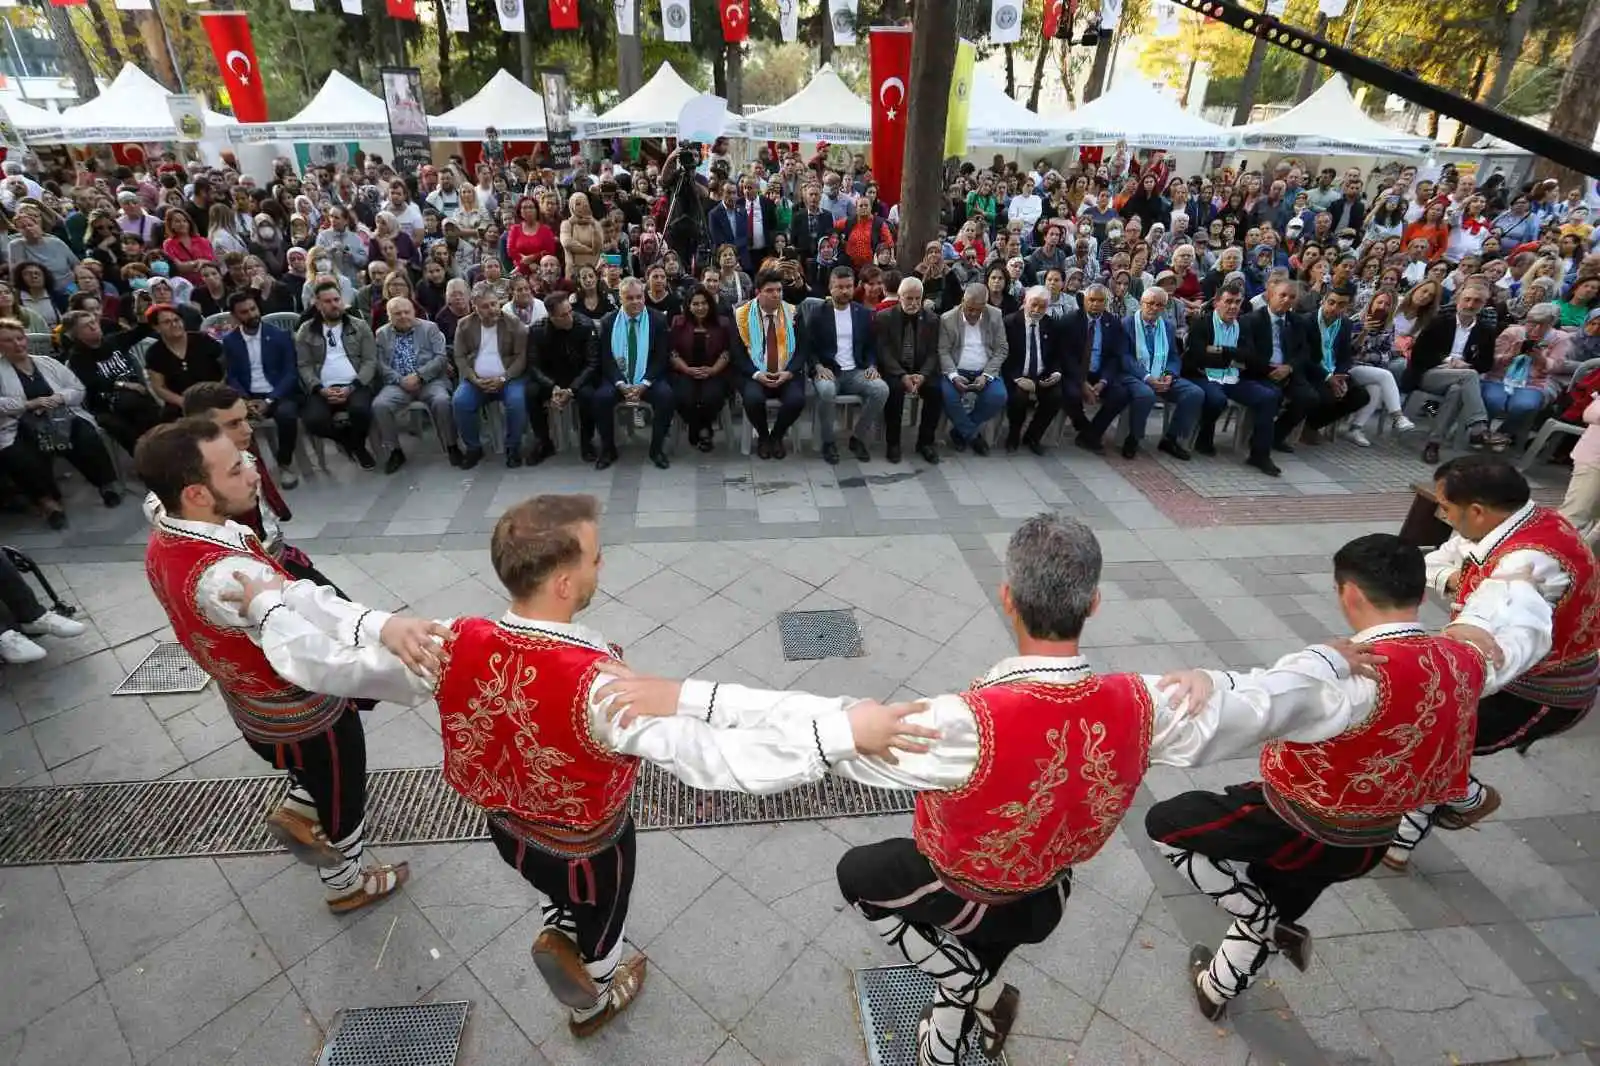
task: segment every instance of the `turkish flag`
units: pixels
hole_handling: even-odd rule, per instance
[[[386,11],[389,16],[398,19],[417,21],[418,17],[414,0],[386,0]]]
[[[1065,13],[1066,0],[1045,0],[1043,27],[1043,36],[1046,41],[1055,39],[1059,30],[1060,20]]]
[[[721,19],[725,41],[729,43],[740,43],[747,40],[749,27],[749,0],[721,0]]]
[[[578,0],[550,0],[549,8],[550,22],[552,30],[579,30],[579,23]]]
[[[264,86],[249,26],[248,16],[242,12],[205,12],[201,16],[236,118],[243,123],[264,122],[268,117]]]
[[[910,27],[873,27],[869,36],[872,120],[871,137],[871,168],[879,187],[879,199],[892,206],[898,203],[901,195],[904,147],[907,127],[908,84],[911,74],[912,32]]]
[[[51,6],[79,6],[87,4],[89,0],[50,0]]]

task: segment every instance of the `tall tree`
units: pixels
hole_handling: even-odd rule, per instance
[[[103,4],[91,0],[86,6],[98,49],[105,58],[107,66],[113,70],[120,70],[124,62],[123,56],[114,39],[112,29]]]
[[[92,67],[75,30],[68,9],[56,6],[46,1],[43,5],[43,14],[47,24],[60,49],[62,61],[73,83],[80,101],[86,101],[97,96],[99,92]]]
[[[1596,128],[1600,123],[1600,93],[1594,90],[1600,82],[1600,0],[1589,1],[1577,33],[1577,43],[1568,62],[1558,98],[1550,117],[1549,131],[1583,146],[1592,143]],[[1541,159],[1536,163],[1535,172],[1538,177],[1557,177],[1564,188],[1585,184],[1593,178]]]
[[[1258,35],[1254,39],[1240,85],[1238,98],[1232,120],[1233,126],[1242,125],[1249,122],[1266,57],[1268,42],[1266,38]]]
[[[1307,57],[1304,61],[1300,80],[1295,97],[1296,104],[1305,100],[1313,93],[1317,85],[1320,64],[1313,58]],[[1313,32],[1314,36],[1324,39],[1329,23],[1328,17],[1319,10]]]
[[[1505,24],[1505,34],[1483,102],[1487,107],[1498,108],[1510,89],[1512,73],[1524,47],[1538,7],[1538,0],[1517,0]],[[1469,145],[1478,142],[1482,132],[1474,128],[1466,131],[1462,139]]]
[[[922,248],[937,235],[942,192],[945,129],[948,117],[949,91],[953,78],[959,37],[954,18],[922,18],[913,20],[913,42],[907,105],[907,127],[902,184],[900,236],[896,246],[901,269],[909,273],[920,258]]]
[[[1015,56],[1015,45],[1009,42],[1004,45],[1005,93],[1014,99],[1017,94]]]
[[[446,0],[435,0],[435,11],[436,59],[438,68],[439,100],[441,110],[448,110],[454,106],[454,88],[451,82],[451,39],[454,35],[448,29],[446,23]]]
[[[1041,38],[1036,55],[1032,81],[1026,106],[1031,110],[1037,111],[1045,73],[1046,63],[1055,42]]]
[[[640,24],[639,2],[632,3],[632,34],[618,34],[617,49],[618,87],[621,97],[626,98],[639,90],[644,81],[643,41]]]

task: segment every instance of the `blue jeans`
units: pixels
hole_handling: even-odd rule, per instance
[[[970,415],[961,401],[964,394],[955,387],[947,375],[940,378],[941,395],[946,416],[952,425],[952,433],[963,441],[970,441],[978,435],[983,424],[999,415],[1005,408],[1007,392],[1004,384],[998,377],[990,379],[978,397],[975,405]],[[959,375],[969,382],[980,376],[977,372],[956,371]]]
[[[1265,381],[1251,379],[1224,385],[1208,380],[1198,384],[1206,392],[1201,425],[1203,439],[1210,440],[1217,420],[1224,411],[1229,400],[1241,405],[1250,413],[1252,420],[1250,451],[1252,458],[1270,454],[1278,408],[1282,397],[1281,391]]]
[[[483,405],[490,402],[502,402],[506,435],[505,446],[508,455],[519,453],[527,422],[527,412],[524,383],[521,379],[506,380],[503,390],[497,394],[485,392],[468,380],[461,380],[453,395],[452,403],[457,431],[465,448],[469,450],[481,450],[481,433],[478,415]]]
[[[1490,418],[1503,417],[1502,431],[1514,436],[1525,432],[1546,402],[1546,395],[1542,389],[1523,386],[1509,386],[1502,382],[1485,380],[1481,382],[1481,392],[1485,409]]]
[[[1127,439],[1137,442],[1143,438],[1148,420],[1157,398],[1154,390],[1142,380],[1129,376],[1123,376],[1109,381],[1100,397],[1100,408],[1091,424],[1090,434],[1096,441],[1100,439],[1123,408],[1130,408],[1126,422]]]

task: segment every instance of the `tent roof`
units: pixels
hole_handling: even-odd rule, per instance
[[[1345,79],[1335,74],[1306,100],[1280,115],[1264,121],[1236,127],[1242,146],[1283,151],[1372,153],[1422,156],[1432,147],[1427,138],[1404,133],[1383,125],[1370,117],[1355,102]]]
[[[855,144],[867,143],[870,139],[872,116],[870,106],[848,87],[829,64],[824,64],[804,87],[783,102],[748,116],[750,136],[761,139],[798,140],[823,140]]]
[[[1134,79],[1115,85],[1105,93],[1066,116],[1083,142],[1126,142],[1130,147],[1219,149],[1232,147],[1236,142],[1236,132],[1184,111],[1179,103],[1142,80]]]
[[[968,125],[968,145],[1002,147],[1057,143],[1069,138],[1070,124],[1055,120],[1045,119],[1008,95],[996,80],[980,70],[974,75]]]
[[[387,110],[383,99],[367,90],[337,70],[333,70],[311,101],[299,112],[288,120],[241,125],[232,137],[235,142],[255,142],[274,140],[317,141],[346,141],[367,138],[387,139],[389,132]]]
[[[500,68],[482,89],[456,107],[429,120],[432,135],[447,138],[481,138],[486,127],[494,126],[501,138],[515,140],[540,140],[546,136],[546,120],[543,98],[505,70]]]
[[[12,124],[22,131],[44,128],[59,128],[61,121],[60,114],[28,103],[18,98],[7,98],[3,102],[4,109]]]
[[[130,63],[125,65],[115,78],[97,98],[68,109],[53,117],[52,128],[60,134],[48,138],[75,142],[146,141],[173,140],[177,134],[167,103],[170,92],[148,75]],[[208,129],[236,125],[236,119],[207,109],[206,118]]]
[[[638,91],[597,118],[576,121],[578,137],[585,139],[616,137],[645,137],[676,136],[679,113],[688,101],[702,94],[684,80],[669,63],[663,62],[656,72]],[[741,136],[744,128],[744,119],[727,112],[724,136]]]

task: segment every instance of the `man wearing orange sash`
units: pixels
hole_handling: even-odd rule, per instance
[[[1433,477],[1441,516],[1456,532],[1426,558],[1428,586],[1449,602],[1453,618],[1485,611],[1477,603],[1486,584],[1506,574],[1525,572],[1552,610],[1549,651],[1494,694],[1480,701],[1473,754],[1478,757],[1513,747],[1523,751],[1534,742],[1566,731],[1586,717],[1600,686],[1600,569],[1582,536],[1559,511],[1533,504],[1526,478],[1501,456],[1471,454],[1443,463]],[[1392,868],[1405,869],[1413,849],[1436,827],[1461,830],[1499,809],[1498,791],[1470,776],[1466,796],[1408,813],[1383,861]]]
[[[1356,634],[1351,645],[1318,645],[1284,657],[1268,670],[1224,674],[1223,681],[1244,700],[1265,699],[1295,720],[1263,749],[1259,780],[1213,793],[1195,790],[1155,804],[1146,815],[1146,830],[1175,869],[1235,918],[1216,951],[1197,944],[1189,958],[1196,1002],[1207,1019],[1218,1019],[1278,949],[1303,971],[1308,966],[1311,937],[1297,922],[1329,885],[1363,876],[1377,865],[1403,814],[1421,805],[1458,798],[1464,793],[1480,692],[1491,691],[1545,653],[1550,612],[1526,580],[1498,580],[1486,585],[1476,611],[1461,614],[1443,636],[1428,634],[1417,621],[1426,577],[1421,552],[1387,533],[1352,540],[1334,555],[1334,578],[1342,611]]]

